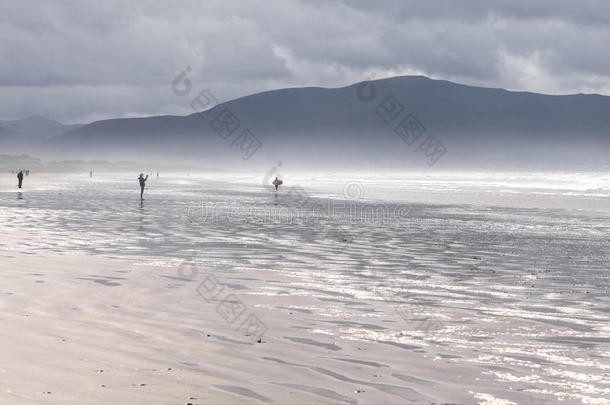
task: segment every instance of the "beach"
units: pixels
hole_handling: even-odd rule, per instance
[[[306,175],[286,177],[278,193],[258,175],[230,174],[163,174],[149,178],[142,202],[135,174],[100,173],[76,175],[30,174],[19,192],[10,173],[0,176],[0,320],[0,403],[115,404],[228,404],[239,403],[318,404],[609,404],[610,392],[610,172],[569,174],[513,173],[400,174],[369,176],[364,174]]]

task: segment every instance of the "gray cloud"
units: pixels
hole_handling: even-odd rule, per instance
[[[604,1],[510,0],[435,1],[422,2],[395,0],[373,2],[365,0],[337,1],[260,0],[226,1],[68,1],[25,0],[18,2],[1,2],[0,8],[0,118],[15,118],[32,114],[43,114],[69,123],[103,118],[164,113],[184,114],[189,112],[188,101],[175,96],[170,89],[171,80],[188,65],[192,68],[189,77],[196,89],[210,88],[220,100],[225,100],[258,91],[293,86],[340,86],[368,78],[405,74],[419,74],[471,84],[557,94],[583,92],[610,93],[610,57],[604,48],[610,41],[610,4]]]

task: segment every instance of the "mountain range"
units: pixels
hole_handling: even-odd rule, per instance
[[[0,120],[0,146],[6,149],[18,149],[23,145],[29,145],[33,143],[39,142],[44,139],[62,135],[72,130],[80,127],[82,125],[66,125],[42,116],[31,116],[25,118],[13,120]]]
[[[438,167],[479,166],[501,168],[609,167],[610,161],[610,97],[593,94],[562,95],[558,96],[471,86],[417,76],[404,76],[358,83],[342,88],[305,87],[266,91],[207,107],[210,92],[197,98],[197,91],[186,97],[194,102],[194,113],[184,116],[160,116],[103,120],[80,126],[70,127],[39,117],[0,123],[0,142],[7,137],[13,139],[19,134],[31,134],[23,152],[47,156],[86,159],[163,159],[229,167],[244,167],[250,165],[271,165],[278,161],[313,167]]]

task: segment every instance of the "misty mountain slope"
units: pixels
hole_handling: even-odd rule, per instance
[[[18,133],[10,129],[3,127],[0,126],[0,139],[7,137],[17,136],[18,134]]]
[[[337,89],[306,88],[281,90],[256,94],[231,101],[226,103],[253,126],[267,128],[278,125],[283,130],[293,129],[293,124],[309,124],[313,127],[350,129],[355,126],[379,127],[374,111],[387,96],[394,95],[397,101],[404,106],[404,113],[413,113],[432,130],[453,132],[462,130],[467,131],[520,132],[524,137],[536,131],[555,132],[582,131],[586,134],[610,134],[610,97],[595,95],[579,95],[553,96],[522,92],[511,92],[500,89],[492,89],[461,85],[446,81],[434,80],[419,76],[406,76],[369,82],[377,89],[377,96],[369,102],[361,100],[358,96],[359,84]]]
[[[277,159],[312,163],[389,165],[425,165],[426,159],[416,153],[418,145],[431,133],[444,144],[447,151],[440,164],[487,164],[498,165],[527,163],[537,165],[581,163],[609,164],[610,140],[610,97],[595,95],[576,95],[554,96],[469,86],[417,76],[406,76],[378,80],[335,89],[315,88],[294,88],[262,92],[223,103],[204,113],[185,116],[163,116],[99,121],[73,130],[66,134],[43,142],[45,150],[66,153],[86,157],[130,157],[136,155],[155,157],[203,159],[213,161],[234,160],[239,158],[230,144],[246,127],[264,144],[252,159],[262,161]],[[413,114],[427,131],[409,146],[393,130],[408,114]],[[210,125],[226,108],[242,123],[228,139],[222,139]],[[383,109],[393,101],[395,109]]]
[[[22,133],[18,131],[4,127],[0,127],[0,153],[4,151],[18,151],[24,148],[28,148],[42,140],[43,138],[39,136],[35,135]]]
[[[22,134],[27,135],[45,138],[64,134],[69,131],[77,128],[83,125],[78,124],[72,125],[66,125],[42,116],[32,116],[20,119],[0,121],[0,126]]]
[[[14,141],[12,140],[19,135],[19,134],[14,131],[11,130],[3,127],[0,127],[0,145],[10,141]]]

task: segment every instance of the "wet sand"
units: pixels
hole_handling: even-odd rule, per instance
[[[322,215],[310,207],[323,200],[316,189],[299,202],[261,188],[197,179],[152,181],[143,204],[138,201],[139,191],[124,179],[99,180],[93,185],[84,178],[27,190],[18,199],[13,191],[0,193],[0,275],[0,316],[3,326],[0,336],[0,403],[222,403],[326,403],[603,404],[610,398],[610,332],[609,215],[598,210],[410,202],[394,199],[385,206],[393,215],[390,221],[364,220],[345,208]],[[372,202],[360,199],[343,204],[361,211]],[[243,326],[246,320],[261,322],[258,328]]]

